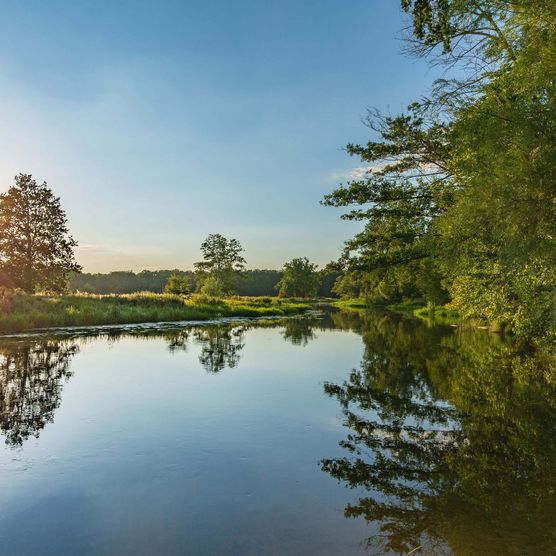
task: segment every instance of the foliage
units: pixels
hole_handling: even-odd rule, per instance
[[[319,271],[320,284],[317,293],[318,297],[325,298],[336,297],[336,293],[334,291],[334,286],[337,279],[341,276],[341,272],[336,269],[331,269],[327,267]]]
[[[0,196],[0,263],[2,271],[11,285],[29,292],[39,289],[54,291],[63,291],[66,287],[69,273],[81,269],[75,261],[73,249],[77,245],[75,241],[68,233],[65,213],[61,208],[60,199],[55,196],[45,182],[38,184],[29,174],[19,174],[15,179],[15,184],[5,193]]]
[[[160,270],[154,271],[146,270],[136,273],[129,271],[116,271],[108,273],[81,273],[72,275],[70,281],[70,290],[76,292],[100,294],[123,294],[144,291],[148,291],[156,293],[163,293],[166,284],[170,276],[187,277],[191,285],[191,290],[195,290],[195,274],[191,271],[183,271],[175,269],[173,270]]]
[[[404,0],[401,7],[411,15],[413,35],[409,43],[414,54],[434,56],[436,61],[457,69],[457,79],[438,80],[431,97],[411,105],[406,113],[386,117],[372,110],[367,122],[377,138],[364,145],[347,145],[348,154],[359,157],[369,168],[366,177],[348,183],[325,197],[325,204],[336,206],[358,206],[343,217],[364,222],[364,229],[347,243],[341,260],[345,275],[335,288],[339,294],[351,296],[356,292],[370,299],[398,302],[407,297],[421,298],[434,304],[450,302],[464,317],[503,324],[521,338],[548,343],[555,342],[556,317],[556,86],[553,77],[556,73],[556,5],[549,1],[501,2],[497,0],[463,2],[459,0],[428,1]]]
[[[231,290],[226,288],[226,285],[220,277],[208,275],[200,281],[200,287],[199,291],[203,294],[207,296],[216,298],[231,294]]]
[[[279,270],[261,269],[244,270],[239,281],[236,288],[239,295],[258,296],[272,296],[277,294],[276,289],[276,285],[280,280],[283,272]]]
[[[317,269],[317,265],[308,261],[307,257],[295,258],[290,261],[285,263],[283,269],[283,275],[276,287],[280,297],[315,297],[318,291],[321,281]]]
[[[171,275],[185,276],[189,279],[192,291],[197,290],[197,285],[194,272],[177,270],[160,270],[154,271],[144,270],[138,273],[127,271],[118,271],[107,273],[85,273],[73,274],[70,279],[70,290],[76,292],[100,294],[121,294],[148,291],[158,293],[163,293],[165,285]],[[241,278],[236,283],[237,294],[241,296],[277,296],[276,286],[284,274],[281,270],[261,269],[249,269],[241,272]],[[334,270],[321,270],[321,282],[318,293],[319,297],[330,297],[334,295],[332,291],[335,280],[341,274]],[[0,272],[0,286],[3,282]]]
[[[185,274],[177,275],[179,274],[172,274],[168,279],[165,285],[164,291],[165,293],[186,295],[191,292],[191,282],[188,276]]]
[[[219,234],[210,234],[201,245],[201,251],[203,255],[203,261],[194,264],[198,277],[198,290],[203,292],[203,282],[210,278],[211,281],[208,287],[211,291],[218,291],[218,295],[231,295],[235,290],[238,279],[245,267],[246,262],[242,255],[243,249],[239,241],[235,239],[228,239]]]

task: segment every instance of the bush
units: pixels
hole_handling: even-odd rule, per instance
[[[221,280],[213,276],[208,276],[203,282],[200,289],[200,293],[213,297],[221,297],[225,295],[225,289],[224,285]]]
[[[185,295],[191,292],[191,281],[187,275],[182,275],[172,274],[168,279],[165,286],[164,291],[166,293],[181,295]]]

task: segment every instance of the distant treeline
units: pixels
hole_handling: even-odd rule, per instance
[[[142,271],[137,273],[130,271],[116,271],[108,273],[84,273],[74,274],[70,279],[70,290],[87,293],[106,294],[120,294],[146,291],[162,293],[168,279],[172,275],[182,276],[187,275],[191,281],[192,291],[196,290],[196,280],[194,271],[175,270]],[[276,286],[283,276],[283,272],[278,270],[255,269],[241,272],[242,279],[237,282],[237,294],[244,296],[276,296],[278,292]],[[321,283],[318,293],[319,297],[336,297],[331,291],[338,274],[320,271]]]

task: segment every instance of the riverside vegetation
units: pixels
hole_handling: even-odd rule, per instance
[[[320,271],[305,258],[297,257],[284,264],[283,271],[247,271],[241,243],[217,234],[210,234],[201,245],[203,260],[195,263],[195,273],[168,272],[165,285],[154,275],[134,275],[138,282],[157,283],[155,290],[184,294],[190,289],[216,299],[240,293],[250,281],[248,292],[308,297],[328,291],[366,306],[417,303],[424,307],[417,316],[452,314],[510,333],[524,342],[553,350],[556,343],[556,55],[556,5],[553,0],[466,0],[402,0],[401,7],[409,19],[406,41],[410,55],[425,57],[446,70],[427,95],[398,115],[385,115],[373,109],[366,120],[372,134],[367,144],[348,144],[345,150],[363,164],[351,179],[324,197],[323,205],[349,208],[343,218],[363,222],[362,230],[346,243],[341,257]],[[28,174],[20,174],[6,193],[0,195],[0,285],[32,294],[41,291],[64,293],[71,279],[74,287],[103,294],[106,290],[98,276],[76,277],[81,270],[74,257],[75,239],[70,235],[60,201],[45,183],[39,184]],[[19,320],[17,312],[2,318]]]
[[[166,322],[188,320],[206,320],[223,317],[257,317],[294,315],[306,311],[310,306],[303,302],[292,300],[273,299],[266,297],[250,298],[234,297],[226,299],[219,299],[200,294],[185,296],[173,294],[156,294],[144,292],[135,294],[113,295],[93,295],[87,294],[60,296],[49,296],[18,294],[6,294],[2,297],[0,311],[0,333],[8,333],[19,332],[38,328],[140,323],[145,322]]]
[[[368,303],[392,304],[417,299],[433,306],[448,304],[465,318],[508,331],[525,342],[554,347],[556,340],[556,38],[556,3],[552,0],[468,0],[402,0],[401,4],[409,20],[405,44],[410,55],[428,58],[437,67],[443,67],[442,79],[436,81],[429,95],[411,104],[400,114],[386,115],[373,108],[366,119],[371,132],[367,144],[347,144],[347,152],[362,164],[355,178],[326,196],[323,204],[349,208],[344,218],[362,222],[363,230],[348,241],[336,268],[343,273],[334,288],[341,297],[361,297]]]

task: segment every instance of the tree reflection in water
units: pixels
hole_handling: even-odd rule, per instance
[[[68,379],[71,375],[69,368],[70,361],[79,348],[74,342],[65,341],[36,340],[38,341],[18,341],[3,343],[0,347],[0,428],[5,436],[7,445],[21,446],[25,440],[32,436],[37,437],[46,424],[53,421],[54,412],[60,404],[63,381]]]
[[[240,360],[240,352],[245,347],[244,338],[247,327],[243,326],[228,326],[216,325],[212,326],[201,327],[193,329],[193,335],[195,342],[201,346],[201,352],[199,356],[199,360],[204,369],[210,373],[217,373],[226,368],[233,368],[237,366]]]
[[[388,316],[367,315],[359,318],[366,352],[360,368],[353,371],[343,384],[325,384],[326,393],[340,402],[349,433],[341,445],[347,452],[345,457],[321,460],[322,469],[349,487],[363,490],[367,493],[345,509],[345,517],[361,517],[379,525],[379,534],[367,540],[367,548],[373,553],[456,554],[461,555],[556,554],[556,369],[554,360],[538,354],[524,352],[493,335],[438,327],[428,328],[416,321]]]
[[[169,350],[173,353],[180,351],[186,351],[191,341],[201,346],[199,360],[204,369],[210,373],[218,373],[227,368],[237,367],[241,358],[241,352],[245,346],[245,333],[252,328],[280,328],[283,339],[295,345],[304,346],[316,338],[315,328],[330,328],[330,322],[326,326],[320,318],[285,318],[287,319],[247,322],[240,324],[231,324],[207,325],[186,329],[171,331],[164,334]],[[143,337],[153,337],[153,333],[141,336]]]
[[[294,345],[305,346],[311,341],[315,340],[317,336],[314,329],[320,326],[320,319],[316,318],[291,318],[284,321],[283,324],[282,337],[287,341]]]

